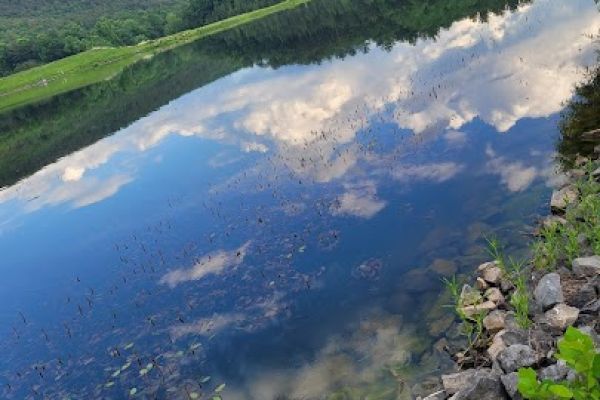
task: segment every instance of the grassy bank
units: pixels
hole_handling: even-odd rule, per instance
[[[128,46],[112,48],[97,48],[38,67],[0,79],[0,113],[20,106],[36,102],[63,93],[111,78],[128,66],[144,58],[151,57],[156,54],[235,27],[254,21],[275,13],[294,8],[311,0],[285,0],[275,5],[236,16],[194,29],[181,32],[158,39],[141,43],[135,46]]]

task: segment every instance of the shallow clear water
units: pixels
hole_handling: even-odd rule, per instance
[[[122,95],[99,95],[58,101],[70,107],[89,107],[65,126],[39,117],[41,126],[65,133],[90,119],[102,139],[67,155],[0,191],[0,246],[2,278],[0,282],[1,398],[193,398],[195,392],[207,399],[224,382],[223,399],[328,398],[405,398],[425,377],[447,368],[447,360],[432,348],[434,342],[448,333],[451,322],[440,277],[467,272],[486,258],[484,236],[496,235],[515,253],[525,248],[527,226],[546,213],[554,172],[553,156],[561,109],[596,58],[592,37],[600,28],[600,16],[593,0],[554,1],[540,0],[491,14],[481,5],[481,18],[459,18],[405,38],[395,32],[382,48],[369,23],[331,42],[315,40],[325,23],[293,41],[291,56],[258,41],[261,25],[240,30],[181,51],[181,56],[162,55],[141,68],[162,70],[160,65],[182,65],[181,72],[163,80],[158,72],[160,108],[134,118],[101,112]],[[227,68],[201,84],[186,76],[187,93],[165,94],[181,75],[195,67],[195,56],[234,39],[258,42],[252,54],[232,48],[217,57]],[[283,15],[261,22],[264,26],[290,23]],[[349,7],[335,10],[340,21],[356,11]],[[310,20],[314,7],[296,11]],[[42,113],[44,106],[27,113]]]

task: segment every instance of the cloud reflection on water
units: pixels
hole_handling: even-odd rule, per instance
[[[0,192],[0,204],[16,199],[26,213],[50,205],[71,203],[78,208],[110,197],[135,177],[119,172],[120,177],[100,177],[91,173],[107,163],[117,163],[116,154],[143,152],[155,146],[170,135],[196,136],[235,145],[244,151],[267,152],[269,148],[276,148],[283,158],[311,158],[312,162],[302,166],[292,160],[289,165],[299,174],[310,174],[316,182],[326,182],[343,177],[355,165],[360,154],[352,148],[342,156],[334,149],[354,141],[358,131],[368,125],[368,118],[392,104],[393,118],[399,127],[419,134],[429,130],[447,131],[446,140],[456,143],[464,142],[464,136],[455,131],[477,117],[504,133],[520,119],[550,116],[559,111],[572,94],[574,85],[583,78],[583,68],[595,58],[593,43],[587,35],[596,34],[600,28],[600,18],[592,2],[584,0],[566,2],[539,0],[516,11],[490,16],[486,22],[465,19],[440,32],[436,39],[421,39],[414,45],[399,42],[389,53],[374,48],[369,55],[361,55],[320,65],[297,68],[292,79],[286,67],[276,71],[259,69],[240,75],[240,79],[227,79],[184,96],[115,135],[56,162],[14,186]],[[531,169],[521,170],[520,165],[505,166],[496,162],[495,169],[503,169],[502,178],[512,191],[526,187],[534,174]],[[84,190],[93,186],[96,194]],[[404,171],[402,180],[412,176]]]

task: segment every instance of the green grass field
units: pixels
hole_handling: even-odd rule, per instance
[[[17,107],[36,102],[63,93],[111,78],[133,63],[156,54],[197,40],[256,20],[272,14],[297,7],[311,0],[285,0],[280,3],[197,28],[180,32],[175,34],[133,46],[97,48],[41,66],[37,67],[0,79],[0,113]]]

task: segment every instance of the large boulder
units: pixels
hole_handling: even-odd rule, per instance
[[[534,291],[534,297],[536,302],[543,310],[547,310],[556,304],[564,302],[564,298],[561,285],[560,275],[557,273],[550,273],[543,276],[539,281]]]
[[[498,355],[498,360],[503,370],[507,373],[513,372],[523,367],[530,367],[538,362],[538,356],[534,350],[530,346],[521,344],[515,344],[509,346]]]
[[[572,267],[574,273],[580,276],[587,276],[592,277],[600,275],[600,256],[594,255],[596,256],[577,258],[573,260]]]

